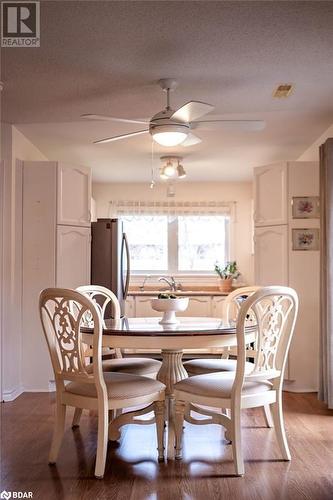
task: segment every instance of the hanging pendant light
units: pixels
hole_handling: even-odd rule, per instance
[[[185,170],[182,164],[179,164],[183,157],[175,156],[164,156],[160,159],[164,162],[160,169],[160,177],[164,180],[173,179],[173,180],[185,178],[186,174]]]

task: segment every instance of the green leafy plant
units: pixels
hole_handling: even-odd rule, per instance
[[[222,268],[217,262],[215,265],[214,269],[215,271],[219,276],[222,280],[233,279],[237,279],[240,274],[240,273],[237,268],[237,264],[236,261],[231,261],[226,263],[226,265]]]

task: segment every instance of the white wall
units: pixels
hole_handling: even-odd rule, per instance
[[[298,159],[298,161],[319,161],[319,147],[327,140],[325,139],[332,138],[333,136],[333,124],[306,150]]]
[[[19,160],[48,160],[45,156],[20,132],[13,126],[6,124],[2,124],[1,131],[2,150],[0,155],[4,161],[4,173],[3,230],[4,237],[3,246],[3,279],[2,286],[3,306],[2,330],[3,334],[2,343],[2,380],[3,386],[2,397],[5,401],[14,399],[22,390],[21,371],[21,344],[23,328],[21,322],[21,312],[22,308],[21,297],[22,275],[22,170]]]
[[[207,182],[196,183],[184,181],[176,184],[175,187],[176,195],[170,199],[166,195],[166,183],[161,183],[157,184],[154,189],[150,189],[149,185],[145,183],[93,183],[93,196],[96,202],[97,218],[109,217],[110,201],[117,200],[123,200],[190,201],[236,201],[236,218],[234,228],[234,253],[232,257],[236,260],[244,278],[247,283],[252,284],[254,279],[253,266],[252,245],[252,182],[246,182],[231,183],[227,182]]]

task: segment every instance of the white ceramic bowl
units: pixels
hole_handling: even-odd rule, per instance
[[[151,305],[153,310],[164,313],[162,318],[159,323],[162,324],[175,324],[180,321],[176,318],[176,312],[182,312],[186,310],[188,306],[189,301],[189,297],[179,297],[174,299],[161,299],[157,298],[151,299]]]

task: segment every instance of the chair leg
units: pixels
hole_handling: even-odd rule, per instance
[[[264,405],[264,412],[265,416],[266,424],[268,428],[273,428],[274,426],[273,420],[271,412],[270,406],[271,405],[268,404]]]
[[[61,444],[64,433],[65,425],[66,409],[66,405],[61,404],[59,400],[56,403],[56,408],[55,423],[53,435],[52,442],[49,454],[49,464],[55,464],[57,459]]]
[[[106,403],[103,407],[98,409],[98,429],[97,450],[95,470],[95,477],[101,479],[104,475],[106,459],[108,439],[108,408]]]
[[[281,396],[278,396],[277,401],[272,405],[272,413],[275,430],[277,439],[282,456],[284,460],[289,461],[291,460],[291,456],[287,441],[284,425],[284,421],[282,407],[282,400]]]
[[[157,438],[158,448],[157,446],[158,452],[158,461],[164,461],[164,441],[165,419],[165,401],[156,401],[154,405],[154,411],[156,422]]]
[[[244,463],[242,453],[241,429],[240,407],[236,408],[232,408],[231,417],[232,439],[232,448],[234,460],[236,475],[241,477],[245,472],[244,467]]]
[[[80,421],[82,415],[82,411],[84,411],[80,408],[75,408],[75,410],[72,423],[72,428],[74,428],[79,427]]]
[[[186,406],[184,401],[176,400],[175,405],[175,458],[179,461],[182,457],[182,450],[183,430],[184,418],[185,414]]]

